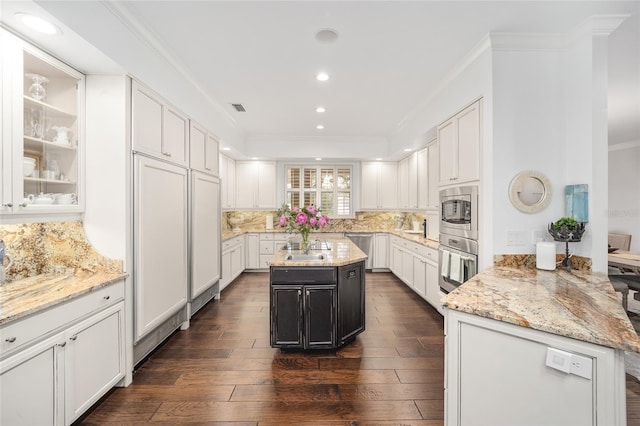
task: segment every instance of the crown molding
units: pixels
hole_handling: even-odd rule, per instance
[[[640,140],[635,140],[637,141],[631,141],[610,145],[608,146],[608,150],[609,152],[629,149],[636,148],[640,148]]]
[[[491,48],[489,34],[487,34],[451,69],[428,96],[415,107],[408,112],[398,123],[395,130],[389,135],[388,139],[392,140],[394,135],[400,133],[409,122],[413,118],[422,110],[428,106],[431,101],[435,98],[449,86],[451,82],[457,78],[461,74],[484,53]]]
[[[627,14],[620,14],[616,15],[595,15],[588,18],[581,23],[571,31],[567,33],[566,39],[566,45],[568,46],[573,44],[585,36],[608,36],[620,26],[625,20],[632,15]]]
[[[169,64],[190,84],[196,89],[217,112],[236,130],[241,131],[237,122],[233,116],[216,100],[208,95],[206,90],[201,86],[193,75],[190,69],[186,66],[164,47],[158,36],[137,19],[124,4],[124,2],[114,2],[106,0],[99,0],[103,7],[111,13],[134,35]]]

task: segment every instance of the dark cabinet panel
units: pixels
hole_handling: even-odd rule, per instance
[[[303,290],[301,286],[273,286],[271,290],[271,346],[303,346],[302,322],[303,316],[302,292]]]
[[[364,275],[364,262],[360,263],[344,266],[338,268],[338,307],[339,343],[342,344],[354,337],[365,329],[365,298]]]
[[[336,330],[335,321],[336,315],[335,286],[331,285],[323,286],[305,286],[305,304],[304,308],[305,314],[305,347],[310,348],[332,348],[336,346]]]

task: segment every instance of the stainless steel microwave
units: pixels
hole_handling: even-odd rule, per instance
[[[440,229],[440,233],[449,235],[465,237],[474,240],[478,239],[478,186],[463,186],[459,187],[440,190],[440,206],[441,210]]]

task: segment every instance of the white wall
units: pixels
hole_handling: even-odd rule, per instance
[[[632,235],[630,251],[635,252],[640,252],[640,140],[632,144],[622,144],[609,147],[609,182],[608,207],[609,232],[630,234]]]
[[[128,191],[124,190],[129,187],[128,173],[129,157],[128,149],[129,95],[130,91],[126,76],[90,76],[86,77],[86,189],[86,210],[84,222],[85,231],[89,240],[96,249],[106,256],[119,259],[127,259],[127,245]]]
[[[493,204],[494,240],[493,249],[496,254],[506,254],[533,253],[535,249],[534,231],[540,231],[548,241],[552,240],[547,232],[548,223],[562,216],[564,211],[563,193],[565,160],[564,143],[564,118],[562,88],[562,54],[554,49],[530,51],[519,47],[497,49],[493,55],[493,98],[494,102],[493,143]],[[551,204],[542,212],[531,214],[521,212],[511,205],[508,194],[510,183],[514,176],[524,170],[539,171],[548,177],[552,186]],[[513,246],[507,243],[507,231],[518,231],[526,234],[526,244]]]

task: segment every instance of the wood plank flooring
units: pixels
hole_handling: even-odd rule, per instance
[[[195,315],[188,330],[176,333],[136,371],[132,385],[126,388],[116,388],[92,408],[77,424],[174,424],[187,423],[242,426],[303,425],[339,426],[360,425],[434,426],[443,424],[443,377],[444,373],[443,320],[435,310],[389,273],[366,274],[366,330],[354,342],[339,350],[308,353],[276,350],[269,347],[269,301],[267,273],[244,273],[222,293],[222,299],[209,304]],[[640,426],[640,383],[627,375],[628,426]]]

